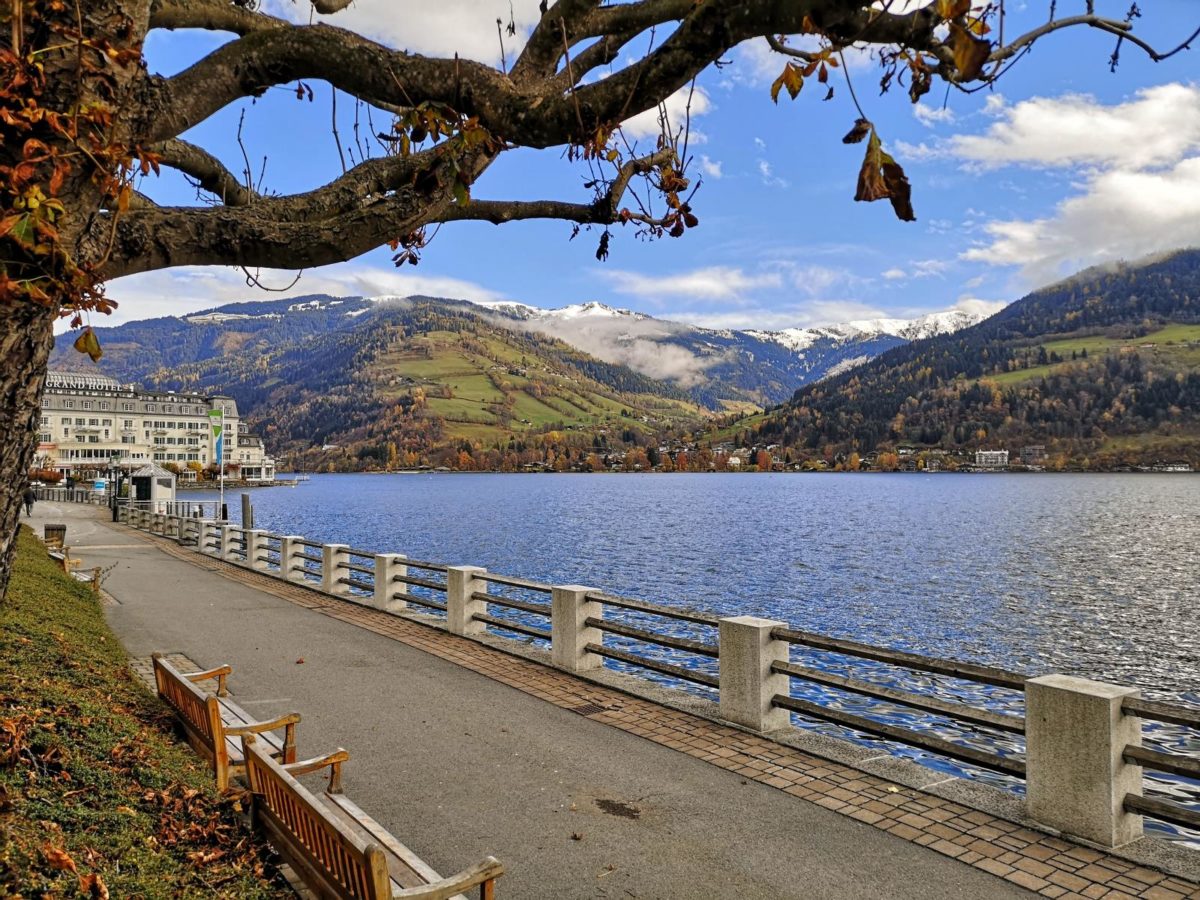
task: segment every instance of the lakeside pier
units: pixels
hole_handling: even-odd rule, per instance
[[[184,522],[150,521],[160,537],[102,521],[104,510],[43,502],[36,519],[68,523],[68,541],[86,565],[115,566],[105,581],[112,625],[135,658],[157,650],[182,653],[201,666],[230,662],[256,693],[238,700],[263,715],[304,706],[306,754],[345,745],[353,754],[346,781],[375,817],[404,831],[433,863],[451,870],[463,858],[494,852],[511,864],[503,892],[515,896],[687,896],[700,884],[709,896],[1022,896],[1026,887],[1047,896],[1193,896],[1198,890],[1186,856],[1141,859],[1161,842],[1138,842],[1125,858],[1054,837],[1009,811],[985,812],[932,792],[948,780],[925,768],[923,782],[896,760],[894,781],[689,712],[630,695],[618,682],[605,685],[532,660],[519,658],[487,638],[469,639],[466,624],[488,624],[480,610],[457,620],[463,635],[346,595],[365,574],[348,549],[320,546],[320,581],[310,586],[251,569],[264,535],[223,525],[214,555],[180,546]],[[478,600],[480,574],[502,585],[505,579],[475,570],[446,578],[446,606]],[[593,600],[583,591],[577,633],[596,628]],[[585,636],[577,651],[594,653],[597,639]],[[292,552],[318,557],[301,538]]]

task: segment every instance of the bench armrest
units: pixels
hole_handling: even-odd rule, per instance
[[[216,668],[202,672],[190,673],[184,673],[183,677],[189,681],[194,683],[215,678],[218,680],[218,687],[217,696],[224,697],[228,695],[226,687],[226,678],[232,673],[232,669],[230,665],[226,664]]]
[[[300,713],[289,713],[271,721],[250,723],[242,726],[228,726],[224,728],[226,735],[242,736],[285,729],[284,748],[282,762],[286,764],[294,763],[296,750],[295,743],[295,725],[301,721]]]
[[[494,895],[494,880],[504,873],[504,867],[496,858],[489,856],[482,861],[454,875],[430,884],[396,891],[392,893],[393,900],[400,898],[421,898],[421,900],[447,900],[475,886],[481,886],[481,897],[485,900],[490,900]]]
[[[334,752],[318,757],[283,765],[284,769],[290,774],[296,777],[318,771],[328,766],[330,770],[329,781],[327,792],[333,794],[342,794],[341,775],[342,764],[349,760],[349,753],[341,747]]]

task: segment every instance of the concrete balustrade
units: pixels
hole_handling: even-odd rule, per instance
[[[199,551],[207,555],[220,556],[220,548],[218,543],[220,539],[220,527],[215,521],[205,520],[200,523],[199,546]]]
[[[1140,693],[1135,689],[1061,675],[1048,675],[1025,682],[1027,767],[1026,811],[1032,820],[1103,847],[1118,847],[1142,837],[1142,816],[1124,811],[1124,797],[1142,795],[1142,767],[1123,761],[1125,747],[1142,745],[1141,718],[1124,714],[1121,702]],[[719,705],[721,718],[760,733],[789,728],[790,712],[772,705],[773,696],[789,694],[789,676],[772,671],[773,663],[788,661],[790,644],[773,637],[773,630],[787,623],[748,616],[719,619]],[[306,546],[298,535],[280,536],[280,571],[257,558],[266,554],[268,533],[208,520],[184,520],[130,507],[121,509],[122,519],[136,528],[184,537],[195,533],[199,551],[228,560],[241,560],[235,538],[245,534],[248,565],[286,580],[318,587],[302,573]],[[605,658],[586,649],[589,644],[602,644],[603,632],[586,621],[604,617],[604,605],[587,597],[597,590],[579,585],[554,586],[551,593],[551,656],[554,666],[579,674],[602,666]],[[488,591],[485,567],[453,566],[447,568],[447,629],[466,637],[484,632],[487,625],[474,617],[487,612],[487,603],[473,595]],[[376,609],[399,614],[409,609],[394,578],[409,574],[406,555],[386,552],[374,556],[374,594],[363,601]],[[323,565],[320,591],[337,596],[347,596],[350,588],[339,580],[350,576],[348,545],[328,544],[320,548]]]
[[[585,649],[589,643],[602,644],[602,634],[600,630],[585,623],[588,618],[603,618],[603,606],[598,602],[588,599],[587,594],[596,592],[594,588],[577,585],[553,586],[551,597],[552,660],[555,665],[568,671],[579,672],[603,666],[603,657]]]
[[[222,524],[220,528],[221,543],[220,548],[220,558],[226,561],[236,561],[238,546],[235,541],[239,536],[240,529],[236,526],[231,524]]]
[[[267,550],[267,531],[259,529],[245,530],[247,556],[245,564],[258,571],[268,571],[270,566],[264,557]]]
[[[1122,713],[1122,700],[1141,695],[1138,690],[1065,675],[1050,675],[1026,681],[1027,809],[1031,818],[1069,834],[1108,847],[1117,847],[1142,837],[1142,816],[1124,811],[1125,794],[1142,795],[1142,767],[1123,761],[1126,745],[1140,746],[1142,738],[1141,719]]]
[[[374,594],[370,602],[374,608],[389,612],[396,612],[409,608],[405,599],[394,597],[397,590],[394,580],[395,576],[407,576],[408,572],[405,555],[393,553],[389,554],[377,554],[374,558]]]
[[[470,566],[452,566],[447,568],[447,625],[452,634],[469,635],[483,633],[486,624],[473,618],[477,614],[486,614],[486,603],[473,598],[473,593],[487,591],[487,583],[476,576],[487,572],[486,568]]]
[[[349,585],[340,583],[340,579],[348,578],[352,572],[346,567],[350,560],[348,545],[338,544],[324,544],[322,548],[322,578],[321,591],[337,596],[343,596],[349,593]]]
[[[280,577],[287,581],[295,583],[302,583],[306,581],[302,570],[305,561],[303,557],[305,549],[302,536],[288,535],[280,537],[281,547],[281,568]]]
[[[790,688],[789,679],[785,674],[773,672],[771,667],[774,662],[787,662],[789,655],[789,644],[772,637],[772,629],[786,627],[786,623],[749,616],[722,618],[719,622],[719,662],[720,682],[719,701],[722,718],[761,732],[785,728],[791,724],[788,710],[772,706],[772,699],[777,694],[788,695]]]

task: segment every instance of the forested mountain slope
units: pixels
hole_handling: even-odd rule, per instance
[[[789,403],[753,423],[751,439],[779,443],[806,454],[831,456],[907,445],[955,450],[1046,444],[1052,465],[1071,463],[1088,467],[1133,465],[1173,458],[1200,463],[1200,252],[1188,249],[1151,263],[1092,270],[1023,298],[977,326],[899,347],[846,374],[800,389]]]
[[[235,305],[187,317],[143,321],[98,331],[105,353],[98,368],[119,379],[167,390],[219,391],[235,398],[252,429],[264,435],[269,449],[305,467],[337,469],[447,464],[457,468],[568,464],[593,454],[651,442],[659,432],[694,425],[704,414],[681,390],[621,366],[602,362],[550,337],[502,328],[471,304],[431,298],[372,300],[319,297]],[[74,368],[93,365],[66,346],[58,348],[51,367]]]

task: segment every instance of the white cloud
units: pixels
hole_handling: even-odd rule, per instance
[[[916,103],[912,108],[914,117],[923,125],[930,127],[943,123],[950,123],[955,121],[955,112],[948,107],[933,107],[923,103]]]
[[[1079,268],[1200,243],[1200,85],[1171,83],[1140,90],[1125,101],[1107,105],[1080,94],[1033,98],[1015,103],[990,98],[983,111],[994,120],[980,135],[960,135],[930,144],[906,145],[900,148],[909,159],[951,158],[980,173],[1013,166],[1067,171],[1071,194],[1039,218],[990,219],[971,208],[963,229],[984,234],[961,258],[1000,266],[1017,266],[1028,285],[1053,281]],[[1023,195],[1030,185],[996,178],[995,187]]]
[[[1053,216],[1039,219],[996,221],[984,226],[991,243],[965,251],[964,258],[996,265],[1020,266],[1025,277],[1033,284],[1048,282],[1083,267],[1101,262],[1135,258],[1163,250],[1200,244],[1200,155],[1184,160],[1166,171],[1138,171],[1116,170],[1103,173],[1090,180],[1083,193],[1060,203]]]
[[[908,273],[901,268],[893,267],[883,272],[882,277],[886,280],[893,281],[902,280],[908,277]]]
[[[723,177],[722,164],[720,161],[715,161],[711,159],[706,155],[701,155],[699,163],[701,170],[703,174],[715,180]]]
[[[131,320],[184,314],[233,302],[258,301],[320,293],[342,296],[371,296],[420,294],[476,301],[497,301],[505,298],[496,292],[475,283],[451,277],[343,263],[305,272],[296,284],[280,292],[269,292],[247,284],[245,275],[240,269],[224,267],[185,267],[130,276],[112,281],[107,285],[107,295],[120,304],[112,316],[95,316],[92,324],[99,326],[118,325]],[[285,287],[293,281],[296,273],[282,270],[263,270],[258,278],[267,287]]]
[[[811,296],[826,294],[835,286],[859,280],[846,269],[835,269],[818,265],[798,265],[790,261],[785,261],[780,264],[786,269],[791,270],[790,278],[793,285]]]
[[[1014,164],[1054,167],[1083,165],[1105,167],[1145,168],[1172,164],[1200,145],[1200,86],[1172,83],[1139,90],[1128,102],[1107,106],[1086,95],[1070,94],[1055,98],[1037,97],[995,110],[999,118],[983,135],[957,135],[947,142],[944,149],[948,154],[987,169]]]
[[[975,315],[991,316],[1008,306],[1008,301],[1000,300],[988,300],[972,297],[968,295],[962,295],[955,304],[954,309]]]
[[[513,19],[517,27],[516,36],[503,35],[506,59],[510,67],[539,18],[538,0],[511,0],[490,0],[441,0],[437,2],[399,3],[394,0],[357,0],[351,7],[333,15],[314,17],[321,21],[352,30],[396,48],[429,55],[452,57],[456,52],[462,57],[498,65],[501,59],[500,44],[496,20],[501,19],[504,27]],[[297,21],[309,22],[311,6],[306,2],[297,4],[291,0],[268,0],[266,7],[269,12]]]
[[[521,327],[557,338],[607,362],[625,365],[653,378],[674,381],[686,388],[703,381],[706,370],[724,359],[724,354],[714,353],[702,355],[665,341],[679,331],[686,331],[688,326],[656,319],[649,320],[630,317],[582,316],[569,318],[540,318],[517,324],[505,319],[497,322],[507,328]]]
[[[756,87],[766,87],[776,79],[789,61],[799,62],[793,58],[773,51],[764,38],[753,38],[738,45],[732,53],[734,64],[728,74],[727,81],[730,86],[735,84]],[[875,61],[868,46],[851,46],[842,51],[846,64],[851,72],[863,70],[872,67]],[[788,38],[788,46],[794,49],[811,52],[820,49],[820,39],[813,35],[795,35]],[[814,82],[808,90],[819,90],[822,97],[826,94],[826,86]],[[841,85],[832,81],[836,88]],[[835,73],[831,71],[831,80]]]
[[[757,168],[760,176],[763,183],[769,187],[774,187],[786,189],[790,186],[787,180],[775,175],[771,163],[764,159],[757,159]]]
[[[733,310],[689,310],[672,313],[672,318],[709,328],[729,329],[781,330],[787,328],[834,324],[857,320],[887,317],[887,312],[853,299],[824,299],[783,307],[750,306]]]
[[[779,272],[748,274],[740,268],[714,266],[681,273],[662,275],[649,275],[622,270],[600,269],[599,274],[619,293],[653,299],[670,296],[684,296],[703,301],[740,301],[746,292],[766,288],[779,288],[783,282]]]
[[[671,134],[675,134],[688,125],[689,106],[692,120],[711,111],[713,107],[710,96],[698,86],[693,90],[689,87],[682,88],[669,96],[660,106],[647,110],[628,119],[621,124],[622,132],[631,140],[660,135],[662,128],[660,121],[664,115]],[[693,121],[689,134],[690,143],[704,143],[705,136],[696,129]]]
[[[937,276],[940,277],[947,271],[950,266],[949,262],[943,260],[933,259],[928,259],[911,262],[911,269],[914,278],[921,278]]]

